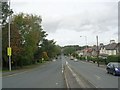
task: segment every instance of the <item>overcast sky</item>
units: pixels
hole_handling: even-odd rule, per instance
[[[11,0],[11,7],[13,10],[15,14],[21,12],[25,13],[36,14],[42,16],[42,22],[43,28],[48,34],[47,39],[53,39],[58,42],[56,43],[62,46],[67,45],[78,45],[82,46],[86,44],[85,37],[86,35],[87,37],[87,44],[90,45],[95,45],[96,43],[96,35],[98,35],[99,39],[99,43],[101,43],[108,44],[111,39],[114,39],[117,43],[118,41],[118,0]]]

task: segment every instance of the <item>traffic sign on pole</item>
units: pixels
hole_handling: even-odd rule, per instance
[[[7,50],[7,55],[10,56],[12,55],[12,52],[11,47],[8,47]]]

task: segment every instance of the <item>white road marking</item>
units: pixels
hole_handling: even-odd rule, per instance
[[[64,71],[63,62],[62,65],[62,74]]]
[[[66,75],[67,74],[64,74],[67,87],[68,88],[70,88],[68,82]]]
[[[94,76],[99,80],[101,79],[101,77],[97,75]]]
[[[66,62],[66,66],[68,64],[67,60]]]
[[[75,74],[73,70],[68,66],[70,65],[67,65],[67,66],[71,72],[72,74],[75,78],[78,83],[82,88],[86,88],[84,84],[82,83],[81,82],[81,81],[77,75],[78,74]]]
[[[58,83],[55,84],[58,85]]]

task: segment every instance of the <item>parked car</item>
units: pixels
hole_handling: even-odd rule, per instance
[[[78,61],[75,57],[74,61],[77,62]]]
[[[108,73],[113,74],[115,76],[116,75],[120,75],[120,63],[116,62],[111,62],[109,63],[108,63],[106,68],[107,72]]]

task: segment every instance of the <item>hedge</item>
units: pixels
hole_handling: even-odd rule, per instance
[[[98,61],[101,63],[108,64],[110,62],[120,62],[120,55],[109,55],[107,58],[107,59],[100,58],[88,56],[87,58],[89,62],[89,60],[94,62],[94,63]],[[85,57],[76,57],[80,60],[86,60]]]

